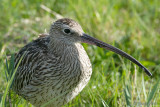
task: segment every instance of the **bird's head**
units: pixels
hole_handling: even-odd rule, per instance
[[[101,41],[97,39],[92,37],[85,33],[84,32],[81,27],[78,23],[71,19],[65,18],[61,19],[60,19],[54,22],[51,27],[49,35],[56,41],[62,41],[67,44],[73,44],[78,42],[85,43],[98,46],[99,47],[109,50],[118,54],[128,59],[137,65],[145,71],[148,76],[152,76],[152,75],[147,68],[146,68],[139,62],[134,58],[123,51],[113,46]]]
[[[73,44],[77,42],[81,42],[81,36],[82,36],[84,31],[82,29],[80,25],[75,21],[71,19],[67,18],[62,18],[64,19],[60,19],[56,21],[52,24],[50,29],[50,33],[49,33],[54,40],[59,41],[63,41],[67,44]]]

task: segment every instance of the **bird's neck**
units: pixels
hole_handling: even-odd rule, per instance
[[[49,48],[47,49],[51,49],[49,51],[53,54],[57,56],[67,56],[65,57],[70,56],[78,56],[80,51],[79,48],[83,46],[79,43],[68,44],[64,42],[66,41],[60,40],[62,41],[58,41],[54,40],[56,41],[50,41],[49,46],[48,44]]]

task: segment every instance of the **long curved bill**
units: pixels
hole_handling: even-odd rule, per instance
[[[90,45],[95,45],[102,48],[112,51],[128,59],[137,65],[145,71],[145,72],[148,76],[152,76],[152,75],[147,68],[146,68],[139,62],[134,58],[128,54],[121,50],[115,47],[113,47],[113,46],[103,42],[99,40],[88,35],[84,33],[81,37],[82,38],[82,42],[85,43],[92,44]]]

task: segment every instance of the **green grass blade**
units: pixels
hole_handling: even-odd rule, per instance
[[[12,54],[11,57],[9,68],[10,73],[9,71],[9,77],[11,78],[12,75],[14,71],[14,64],[15,54]]]
[[[146,96],[146,92],[144,79],[144,75],[142,73],[142,83],[143,91],[145,99],[145,102],[147,97]]]
[[[9,78],[8,77],[7,71],[5,69],[5,76],[8,83]]]
[[[6,89],[3,95],[1,103],[1,107],[5,107],[5,103],[6,97],[11,85],[17,70],[20,63],[23,58],[23,57],[25,53],[24,53],[22,57],[20,59],[16,67],[16,69],[15,69],[13,74],[10,80],[7,85]]]
[[[8,73],[9,75],[9,70],[7,58],[6,59],[6,67],[7,71],[6,69],[5,72],[6,80],[8,81],[9,78]]]
[[[131,95],[130,90],[128,86],[128,84],[124,90],[125,96],[127,107],[132,107],[131,104]]]
[[[6,57],[6,67],[8,74],[9,72],[8,61]]]
[[[147,107],[149,107],[150,104],[152,99],[153,99],[154,96],[158,88],[160,82],[160,78],[155,85],[153,87],[150,93],[149,92],[149,96],[147,102]]]
[[[1,101],[3,94],[0,94],[0,101]]]
[[[102,99],[101,98],[103,106],[104,107],[109,107],[106,102]]]

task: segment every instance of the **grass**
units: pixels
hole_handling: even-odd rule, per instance
[[[49,30],[51,23],[60,17],[68,17],[74,19],[80,23],[86,33],[115,46],[130,54],[137,59],[151,71],[153,75],[153,78],[148,77],[139,67],[127,60],[109,51],[93,46],[83,44],[89,56],[93,66],[93,73],[90,81],[88,84],[80,94],[64,107],[80,106],[93,107],[128,106],[160,106],[160,91],[159,87],[160,67],[160,6],[160,0],[86,0],[87,1],[79,0],[50,0],[46,1],[42,0],[21,0],[1,0],[0,6],[1,10],[0,15],[0,61],[0,102],[9,107],[9,95],[11,98],[12,107],[24,107],[22,106],[32,107],[31,104],[13,93],[9,94],[7,88],[11,81],[7,80],[4,72],[7,71],[6,55],[16,52],[27,43],[37,38],[39,34]]]

